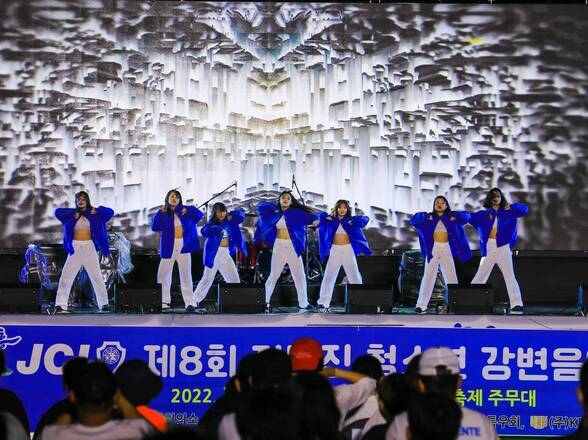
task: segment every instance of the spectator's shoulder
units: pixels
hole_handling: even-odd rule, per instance
[[[408,415],[406,411],[395,416],[390,424],[386,433],[385,440],[395,440],[406,439],[406,433],[408,425]]]

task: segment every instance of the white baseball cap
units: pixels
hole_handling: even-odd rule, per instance
[[[447,347],[431,347],[422,353],[419,363],[419,375],[424,376],[431,376],[454,375],[459,374],[460,371],[458,359],[453,350]]]

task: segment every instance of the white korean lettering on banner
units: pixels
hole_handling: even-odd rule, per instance
[[[351,345],[346,343],[343,347],[343,364],[338,356],[337,352],[341,349],[340,345],[336,344],[326,344],[322,346],[324,353],[325,351],[324,360],[324,365],[331,364],[338,366],[342,365],[348,368],[351,364]]]
[[[385,374],[395,373],[397,371],[395,366],[396,362],[396,345],[389,345],[385,350],[383,344],[378,344],[372,343],[368,345],[367,353],[375,358],[382,364],[382,368]]]
[[[517,350],[517,367],[519,368],[518,375],[520,381],[548,381],[548,374],[533,374],[527,371],[535,366],[539,367],[541,371],[547,370],[547,348],[544,347],[536,350],[532,348],[525,348],[519,347]]]
[[[583,361],[581,350],[576,348],[556,348],[553,353],[553,361],[550,366],[554,368],[553,375],[553,381],[566,381],[575,382],[579,380],[579,374]]]
[[[482,375],[484,379],[492,381],[503,381],[508,380],[511,376],[511,369],[508,365],[510,361],[517,356],[509,351],[508,347],[504,347],[502,351],[502,365],[497,365],[495,364],[498,359],[498,347],[484,347],[481,348],[482,353],[490,354],[487,361],[487,365],[482,368]]]
[[[208,356],[208,360],[207,364],[209,369],[205,374],[206,377],[216,378],[227,377],[234,374],[236,370],[236,345],[229,345],[229,352],[226,351],[223,344],[210,344],[206,354]],[[229,367],[228,371],[222,371],[225,367],[226,362],[225,358],[228,353],[228,361]]]
[[[422,347],[419,345],[415,345],[417,346],[414,346],[412,353],[407,357],[402,360],[402,364],[404,365],[408,365],[412,359],[416,356],[421,354],[422,352]]]

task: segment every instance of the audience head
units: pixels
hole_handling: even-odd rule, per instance
[[[378,359],[370,355],[362,355],[355,359],[351,367],[352,371],[359,373],[378,381],[384,376],[381,363]]]
[[[257,358],[257,353],[251,353],[243,357],[240,361],[239,361],[235,375],[230,379],[225,387],[225,394],[244,392],[250,389],[253,372],[255,369]]]
[[[297,440],[303,438],[300,423],[300,410],[303,405],[296,397],[291,388],[283,386],[273,387],[253,388],[244,394],[243,401],[236,413],[236,422],[240,437],[244,440],[272,440],[276,439],[291,440]]]
[[[422,354],[417,354],[412,357],[409,362],[404,372],[405,375],[411,380],[415,381],[415,383],[418,378],[419,370],[419,365]]]
[[[289,357],[285,352],[272,348],[259,352],[254,363],[254,367],[251,373],[251,385],[254,387],[273,387],[282,385],[288,382],[292,375],[292,370]]]
[[[73,389],[76,378],[80,373],[85,366],[88,365],[88,359],[84,357],[74,357],[65,362],[62,368],[63,378],[63,385],[66,390],[71,390]]]
[[[341,415],[336,402],[334,390],[327,378],[319,373],[308,371],[301,371],[293,377],[293,382],[299,393],[302,404],[302,423],[304,431],[304,438],[319,440],[335,439],[338,438],[339,426]]]
[[[447,395],[454,398],[461,381],[460,371],[458,359],[454,352],[449,347],[432,347],[422,353],[419,363],[418,381],[424,392],[429,393],[438,393]]]
[[[289,355],[291,362],[293,372],[306,371],[322,371],[324,364],[324,355],[321,345],[317,340],[310,338],[300,338],[293,343],[290,349]]]
[[[458,403],[450,397],[444,394],[429,393],[414,396],[408,407],[408,416],[410,437],[407,435],[411,440],[455,440],[458,436],[462,415],[461,409]]]
[[[131,359],[122,363],[116,371],[115,376],[118,388],[124,397],[135,406],[140,406],[147,405],[163,390],[163,382],[161,378],[151,370],[146,362],[140,359]]]
[[[111,411],[115,394],[117,390],[116,380],[114,375],[104,363],[98,362],[91,362],[80,369],[79,373],[73,382],[73,387],[71,391],[75,405],[80,412],[89,413],[105,413]]]
[[[383,377],[378,383],[377,389],[378,393],[379,408],[381,413],[385,418],[389,422],[393,420],[395,416],[407,410],[408,404],[413,395],[417,392],[413,382],[404,374],[393,373]]]

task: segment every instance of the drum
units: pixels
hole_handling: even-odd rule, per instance
[[[418,296],[421,281],[424,271],[425,260],[419,249],[418,251],[408,251],[404,252],[401,259],[399,281],[401,301],[404,307],[415,307]],[[437,305],[445,303],[445,298],[446,286],[440,271],[439,270],[429,305]]]

